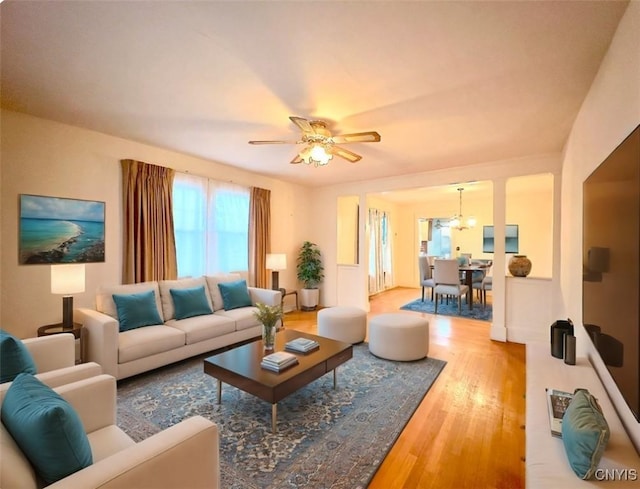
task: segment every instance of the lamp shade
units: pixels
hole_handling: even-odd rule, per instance
[[[68,265],[55,265],[51,266],[51,294],[71,294],[84,292],[85,288],[85,264],[70,264]]]
[[[276,254],[266,254],[266,268],[272,270],[286,270],[287,265],[286,260],[286,254],[282,253]]]

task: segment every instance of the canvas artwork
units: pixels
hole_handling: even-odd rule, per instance
[[[105,261],[105,202],[21,194],[20,201],[19,264],[87,263]]]

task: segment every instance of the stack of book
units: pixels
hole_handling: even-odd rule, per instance
[[[546,391],[547,403],[551,432],[552,435],[558,437],[562,437],[562,419],[566,410],[568,407],[573,397],[571,393],[559,390],[547,388]]]
[[[298,363],[298,360],[296,356],[288,352],[280,351],[268,355],[263,358],[261,362],[261,367],[273,371],[278,372],[294,365]]]
[[[314,350],[320,347],[317,341],[306,338],[299,337],[286,343],[285,345],[285,349],[290,351],[297,352],[306,353]]]

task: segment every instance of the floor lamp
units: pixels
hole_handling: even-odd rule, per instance
[[[286,254],[282,253],[276,254],[266,254],[266,269],[272,270],[272,290],[279,290],[279,271],[286,270]]]
[[[63,294],[63,318],[62,323],[63,329],[73,329],[73,297],[71,294],[84,292],[85,288],[85,264],[70,264],[68,265],[51,265],[51,294]]]

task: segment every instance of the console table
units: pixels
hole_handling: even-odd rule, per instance
[[[574,366],[565,364],[563,360],[551,356],[549,342],[533,342],[526,345],[526,487],[546,489],[554,487],[561,488],[577,488],[594,485],[608,488],[631,487],[638,487],[640,479],[640,459],[601,383],[596,372],[587,359],[583,357],[577,358]],[[552,388],[572,392],[578,387],[587,388],[598,400],[610,429],[610,439],[599,465],[603,469],[634,469],[637,476],[636,480],[597,480],[584,481],[578,478],[572,470],[567,459],[562,439],[551,436],[546,401],[545,388]]]

